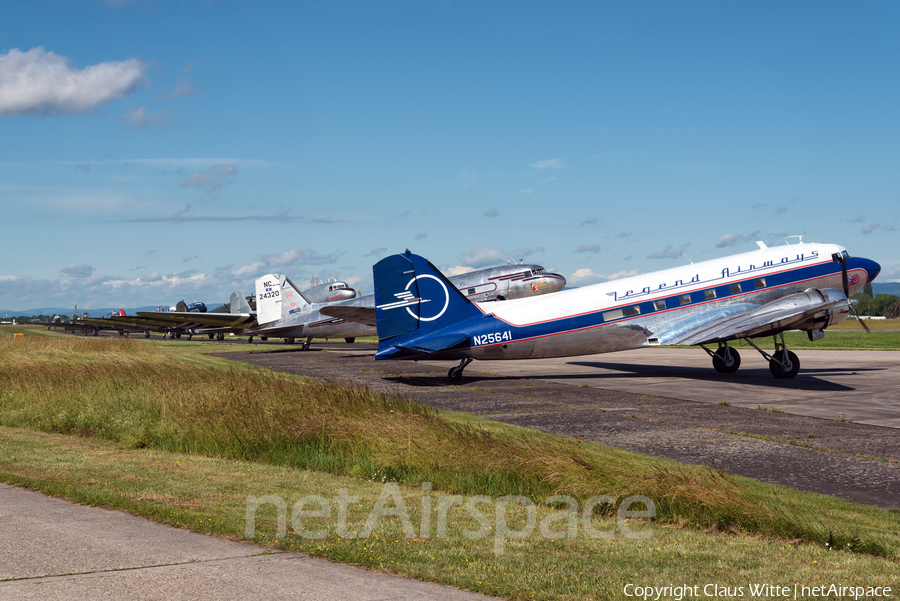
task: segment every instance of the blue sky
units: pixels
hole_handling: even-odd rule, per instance
[[[807,241],[838,243],[883,265],[882,281],[900,281],[900,92],[900,4],[891,1],[851,5],[833,2],[456,2],[434,1],[337,3],[127,0],[9,1],[0,20],[0,206],[5,226],[0,241],[0,308],[21,309],[42,306],[136,306],[198,300],[223,303],[233,289],[251,292],[254,277],[278,270],[296,281],[337,276],[370,293],[372,263],[409,247],[451,274],[522,258],[562,273],[576,286],[687,263],[750,250],[802,233]]]

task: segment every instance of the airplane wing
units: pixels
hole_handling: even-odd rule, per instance
[[[245,313],[218,313],[178,312],[137,312],[137,316],[152,322],[159,322],[171,325],[187,323],[218,327],[233,327],[247,324],[247,328],[255,324],[255,314]]]
[[[325,305],[318,310],[323,315],[342,319],[371,326],[376,326],[376,310],[374,306],[370,307],[331,305]]]
[[[818,322],[827,325],[833,312],[843,313],[850,311],[847,297],[839,289],[810,289],[801,293],[794,294],[763,305],[736,305],[732,307],[725,307],[720,311],[703,315],[703,322],[690,324],[691,319],[686,323],[676,324],[665,332],[659,334],[660,344],[696,345],[723,341],[772,335],[803,326],[812,327]]]

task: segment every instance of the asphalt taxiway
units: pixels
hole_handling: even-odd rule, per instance
[[[734,405],[751,408],[768,407],[792,414],[896,428],[900,428],[900,351],[863,351],[797,350],[801,365],[801,372],[794,379],[780,380],[771,376],[767,362],[752,348],[741,348],[742,366],[735,374],[719,374],[713,370],[709,356],[701,349],[658,348],[578,357],[524,361],[484,361],[471,365],[477,369],[509,376],[537,378],[544,381],[595,387],[639,394],[650,394],[669,398],[716,404],[724,401]]]

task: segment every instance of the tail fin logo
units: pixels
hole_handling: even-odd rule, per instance
[[[429,322],[439,319],[445,312],[449,305],[449,293],[443,281],[439,278],[430,274],[424,274],[413,277],[407,284],[403,292],[393,293],[397,301],[376,307],[385,311],[404,307],[409,315],[420,321]],[[440,306],[441,296],[443,303],[436,315],[426,316],[422,310],[422,304],[437,301],[433,307]],[[409,289],[415,284],[421,297],[416,297]],[[410,305],[414,303],[418,303],[419,315],[415,313]],[[423,280],[432,280],[437,283],[437,287],[432,282],[423,282]]]

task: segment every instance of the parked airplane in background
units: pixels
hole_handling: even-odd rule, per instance
[[[825,328],[845,320],[852,308],[849,297],[877,277],[881,267],[873,260],[851,257],[843,247],[831,244],[807,244],[801,243],[770,248],[758,241],[759,250],[672,269],[587,286],[550,295],[498,303],[472,303],[423,257],[408,252],[385,258],[373,266],[379,346],[375,359],[436,359],[461,361],[447,375],[457,381],[472,359],[496,360],[575,356],[662,345],[700,345],[712,358],[714,368],[721,373],[733,373],[740,365],[740,355],[727,343],[744,339],[767,359],[772,376],[791,379],[799,372],[799,358],[785,347],[783,332],[792,329],[806,330],[811,341],[822,338]],[[773,354],[761,349],[752,339],[772,335],[776,344]],[[705,347],[717,343],[717,351]]]
[[[269,337],[283,337],[287,344],[292,344],[295,338],[305,337],[307,340],[303,344],[303,350],[307,350],[313,338],[344,338],[346,342],[351,343],[358,337],[376,335],[376,327],[323,315],[320,311],[325,305],[318,303],[313,303],[296,289],[290,279],[283,275],[269,274],[256,280],[256,326],[243,330],[240,335],[259,336],[265,339]]]
[[[553,293],[563,289],[567,281],[561,274],[549,273],[541,265],[527,264],[512,264],[474,271],[460,275],[447,277],[448,281],[462,293],[469,301],[502,301]],[[355,300],[330,305],[321,309],[322,314],[374,326],[376,325],[375,295],[369,295]]]
[[[316,276],[310,279],[310,287],[301,293],[312,303],[328,303],[356,298],[356,292],[344,282],[332,278],[325,282],[321,282]]]

